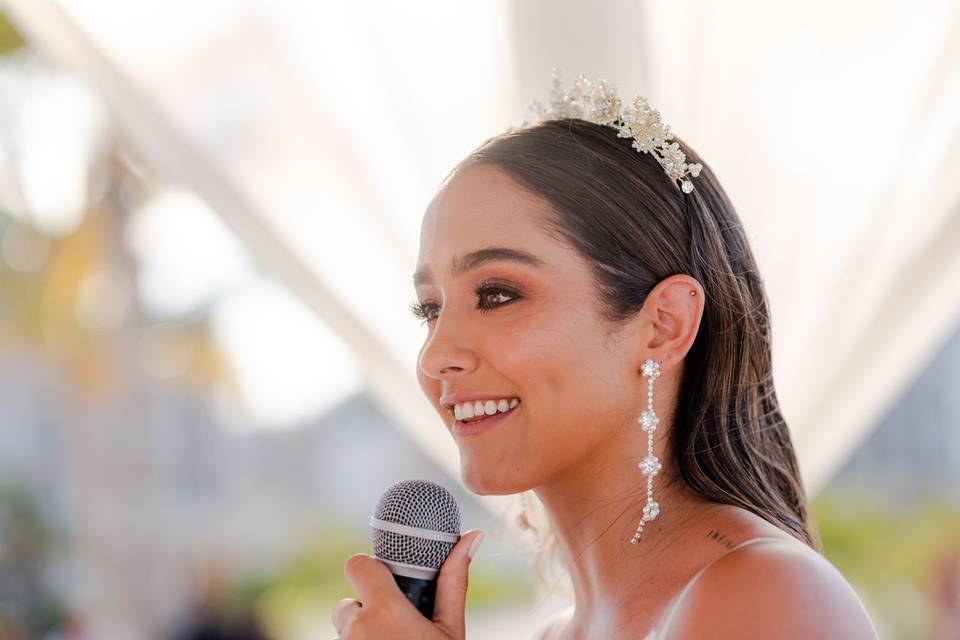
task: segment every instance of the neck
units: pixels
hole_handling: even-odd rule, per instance
[[[635,544],[630,543],[641,517],[646,498],[646,478],[636,466],[646,450],[645,435],[642,449],[636,447],[624,449],[624,442],[616,443],[606,455],[592,456],[584,468],[571,470],[534,490],[544,506],[552,527],[558,538],[559,551],[569,571],[575,595],[575,628],[599,630],[614,628],[635,602],[653,602],[677,572],[677,559],[668,552],[707,501],[690,490],[668,464],[653,478],[653,499],[662,505],[659,515],[645,525],[641,539]],[[662,444],[655,444],[655,450],[662,461],[664,448]]]

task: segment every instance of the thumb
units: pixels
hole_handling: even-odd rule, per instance
[[[462,536],[441,567],[438,578],[433,620],[450,638],[461,639],[465,638],[465,604],[468,585],[468,572],[472,558],[484,536],[481,530],[474,530]]]

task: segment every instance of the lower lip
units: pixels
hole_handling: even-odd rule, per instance
[[[456,420],[452,428],[455,435],[474,435],[485,431],[499,424],[514,413],[521,407],[519,403],[515,408],[503,413],[498,413],[492,416],[489,416],[481,420],[467,423],[460,420]]]

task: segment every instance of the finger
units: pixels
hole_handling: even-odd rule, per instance
[[[462,536],[441,567],[438,579],[433,621],[453,637],[464,637],[465,627],[465,604],[468,585],[468,574],[471,561],[469,555],[472,545],[483,538],[483,531],[473,530]]]
[[[334,608],[331,617],[333,624],[337,631],[338,635],[342,635],[348,628],[348,623],[352,622],[362,605],[358,600],[351,598],[342,598]]]
[[[360,600],[369,605],[379,606],[393,604],[399,599],[407,602],[406,598],[398,587],[391,571],[385,564],[377,558],[366,554],[359,553],[353,555],[346,561],[344,569],[345,575],[357,593]]]

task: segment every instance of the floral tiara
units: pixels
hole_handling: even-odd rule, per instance
[[[681,180],[680,187],[684,193],[693,192],[694,184],[684,176],[698,177],[702,168],[701,163],[687,164],[685,155],[676,142],[668,143],[673,137],[669,125],[663,125],[659,111],[651,108],[645,97],[639,96],[634,98],[632,106],[621,110],[622,103],[613,84],[600,79],[593,82],[580,74],[570,91],[565,92],[562,87],[560,70],[553,67],[553,84],[549,109],[545,108],[538,100],[532,100],[527,108],[538,116],[534,121],[523,121],[519,126],[508,129],[522,128],[546,120],[576,118],[617,129],[619,137],[633,138],[632,146],[640,152],[653,154],[672,181]]]

